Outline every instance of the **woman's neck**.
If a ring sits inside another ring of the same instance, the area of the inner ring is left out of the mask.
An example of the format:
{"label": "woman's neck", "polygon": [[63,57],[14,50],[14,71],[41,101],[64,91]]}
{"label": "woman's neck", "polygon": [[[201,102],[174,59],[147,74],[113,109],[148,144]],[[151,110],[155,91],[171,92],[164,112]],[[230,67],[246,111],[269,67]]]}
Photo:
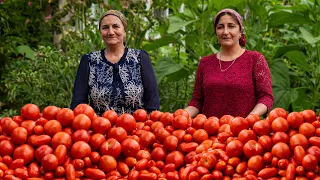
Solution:
{"label": "woman's neck", "polygon": [[106,46],[105,53],[111,56],[115,56],[122,55],[124,52],[125,46],[123,45],[119,45],[121,46]]}
{"label": "woman's neck", "polygon": [[221,47],[221,52],[219,53],[220,59],[220,60],[225,61],[229,61],[233,60],[241,55],[243,51],[243,48],[239,45],[240,46],[235,46],[231,48]]}

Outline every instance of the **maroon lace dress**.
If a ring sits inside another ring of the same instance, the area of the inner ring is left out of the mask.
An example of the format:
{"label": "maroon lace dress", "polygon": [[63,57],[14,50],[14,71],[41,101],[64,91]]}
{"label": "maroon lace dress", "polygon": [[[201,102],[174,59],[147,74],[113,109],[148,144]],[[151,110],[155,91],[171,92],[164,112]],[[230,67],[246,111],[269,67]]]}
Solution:
{"label": "maroon lace dress", "polygon": [[199,109],[201,113],[208,117],[215,116],[219,118],[224,115],[228,115],[245,117],[252,111],[256,104],[261,103],[267,105],[268,111],[272,107],[274,100],[272,93],[272,84],[268,65],[263,55],[258,52],[246,50],[241,56],[236,59],[234,63],[231,61],[227,62],[221,61],[221,70],[228,69],[225,71],[221,72],[219,65],[219,61],[216,54],[203,57],[200,61],[197,72],[194,90],[191,101],[189,102],[189,106],[193,106]]}

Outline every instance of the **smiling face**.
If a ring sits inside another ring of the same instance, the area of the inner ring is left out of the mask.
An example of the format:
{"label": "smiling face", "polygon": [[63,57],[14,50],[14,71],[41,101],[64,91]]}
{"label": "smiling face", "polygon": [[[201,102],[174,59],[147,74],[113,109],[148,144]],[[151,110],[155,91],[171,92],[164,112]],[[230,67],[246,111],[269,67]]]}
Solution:
{"label": "smiling face", "polygon": [[226,15],[222,15],[217,24],[215,27],[216,34],[219,42],[221,46],[230,47],[239,45],[239,40],[241,36],[240,27],[240,26],[236,19],[230,15],[228,14],[224,14]]}
{"label": "smiling face", "polygon": [[116,16],[112,15],[107,15],[101,20],[100,27],[100,33],[103,40],[106,46],[123,45],[125,41],[126,33],[123,24],[120,19]]}

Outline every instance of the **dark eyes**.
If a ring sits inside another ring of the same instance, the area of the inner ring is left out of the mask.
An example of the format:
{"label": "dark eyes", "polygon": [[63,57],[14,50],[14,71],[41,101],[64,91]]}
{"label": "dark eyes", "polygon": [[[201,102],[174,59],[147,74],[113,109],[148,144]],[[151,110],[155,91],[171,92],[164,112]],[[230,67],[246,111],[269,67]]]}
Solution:
{"label": "dark eyes", "polygon": [[[111,28],[115,29],[120,28],[120,26],[116,24],[115,24],[111,26],[113,27]],[[109,29],[109,27],[110,26],[106,25],[101,28],[103,29]]]}

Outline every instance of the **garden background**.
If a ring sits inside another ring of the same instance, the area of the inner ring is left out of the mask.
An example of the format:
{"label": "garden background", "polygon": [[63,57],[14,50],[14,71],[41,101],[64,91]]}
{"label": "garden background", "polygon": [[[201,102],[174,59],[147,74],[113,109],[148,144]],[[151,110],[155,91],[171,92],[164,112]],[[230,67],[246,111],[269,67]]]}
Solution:
{"label": "garden background", "polygon": [[218,51],[219,47],[213,29],[212,19],[217,12],[224,8],[231,8],[237,10],[244,18],[247,40],[247,49],[259,51],[266,57],[271,71],[275,100],[274,107],[281,107],[291,112],[312,109],[319,113],[320,106],[320,0],[192,0],[129,0],[4,0],[0,0],[0,117],[17,115],[24,104],[31,103],[37,104],[41,109],[49,105],[54,105],[60,107],[69,107],[71,99],[73,83],[80,58],[83,54],[103,48],[97,24],[100,15],[108,9],[117,9],[124,13],[128,19],[127,45],[132,48],[145,49],[151,57],[159,88],[161,106],[160,110],[172,112],[179,108],[184,108],[190,100],[192,94],[197,66],[201,57]]}

